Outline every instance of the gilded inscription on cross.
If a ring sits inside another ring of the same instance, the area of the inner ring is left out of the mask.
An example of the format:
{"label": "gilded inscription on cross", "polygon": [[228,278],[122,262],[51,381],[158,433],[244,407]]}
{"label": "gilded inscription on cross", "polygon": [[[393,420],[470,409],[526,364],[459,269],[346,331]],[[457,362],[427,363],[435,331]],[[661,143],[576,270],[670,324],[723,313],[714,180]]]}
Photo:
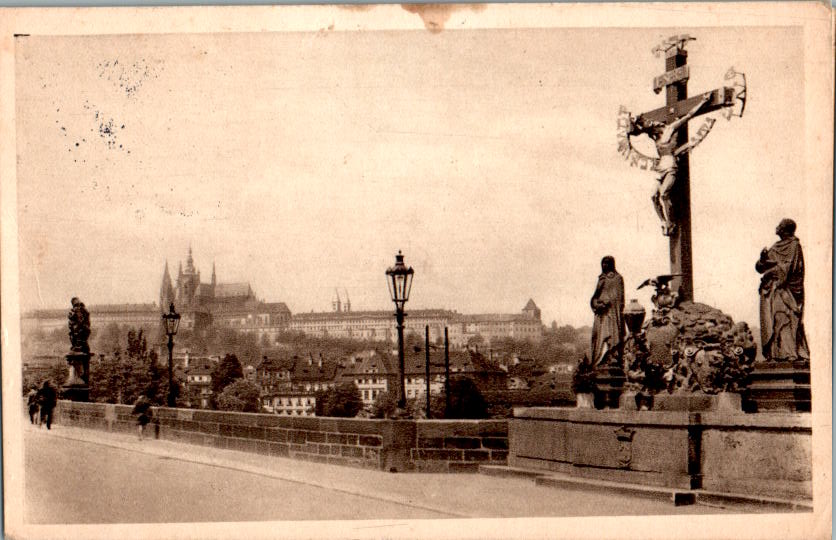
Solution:
{"label": "gilded inscription on cross", "polygon": [[[685,47],[688,42],[696,39],[688,35],[679,35],[670,37],[652,50],[656,56],[665,55],[665,72],[653,79],[653,91],[659,93],[665,88],[666,106],[633,117],[625,107],[620,108],[618,121],[619,141],[618,150],[632,166],[655,171],[657,176],[652,199],[654,207],[662,223],[663,234],[669,237],[670,249],[671,274],[677,276],[671,286],[672,290],[678,290],[680,300],[693,300],[689,168],[688,153],[705,138],[715,123],[715,119],[707,117],[693,137],[688,137],[688,120],[722,110],[728,120],[732,116],[742,116],[746,98],[745,76],[731,69],[725,75],[731,85],[709,91],[691,98],[687,98],[687,84],[690,74]],[[647,156],[634,149],[629,138],[644,134],[655,144],[657,156]]]}

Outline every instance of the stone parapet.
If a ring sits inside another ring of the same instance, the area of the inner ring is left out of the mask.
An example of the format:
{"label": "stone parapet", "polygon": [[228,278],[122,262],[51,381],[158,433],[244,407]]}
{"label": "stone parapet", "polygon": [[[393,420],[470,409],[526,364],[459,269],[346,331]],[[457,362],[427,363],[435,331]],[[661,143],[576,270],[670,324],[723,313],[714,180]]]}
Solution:
{"label": "stone parapet", "polygon": [[508,424],[506,420],[444,420],[428,421],[416,421],[417,448],[411,449],[411,460],[418,471],[433,472],[478,472],[480,464],[507,464],[508,446]]}
{"label": "stone parapet", "polygon": [[[267,414],[243,413],[158,407],[154,411],[154,423],[150,426],[152,435],[167,440],[311,461],[390,471],[477,472],[479,463],[506,464],[507,448],[507,420],[397,420],[309,417],[290,417]],[[131,414],[132,406],[108,404],[60,401],[56,410],[58,422],[86,428],[129,433],[136,432],[136,417]]]}
{"label": "stone parapet", "polygon": [[740,493],[804,500],[812,498],[812,427],[809,415],[786,413],[755,414],[672,411],[606,411],[550,408],[515,409],[515,418],[509,422],[509,466],[535,470],[555,471],[578,477],[688,490],[702,489],[720,493]]}

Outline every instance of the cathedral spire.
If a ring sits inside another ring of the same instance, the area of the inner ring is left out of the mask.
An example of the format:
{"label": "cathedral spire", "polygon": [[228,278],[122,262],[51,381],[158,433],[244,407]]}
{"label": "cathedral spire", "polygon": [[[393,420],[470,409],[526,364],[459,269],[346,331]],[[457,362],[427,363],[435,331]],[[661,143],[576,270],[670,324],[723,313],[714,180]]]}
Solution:
{"label": "cathedral spire", "polygon": [[163,312],[165,312],[170,303],[174,301],[174,291],[168,265],[168,261],[166,259],[160,292],[160,307]]}
{"label": "cathedral spire", "polygon": [[192,248],[190,243],[188,250],[188,255],[186,265],[186,271],[191,274],[195,273],[194,264],[192,253]]}
{"label": "cathedral spire", "polygon": [[341,304],[341,299],[338,291],[336,287],[334,290],[335,294],[334,298],[332,301],[333,311],[336,312],[340,312],[342,311]]}

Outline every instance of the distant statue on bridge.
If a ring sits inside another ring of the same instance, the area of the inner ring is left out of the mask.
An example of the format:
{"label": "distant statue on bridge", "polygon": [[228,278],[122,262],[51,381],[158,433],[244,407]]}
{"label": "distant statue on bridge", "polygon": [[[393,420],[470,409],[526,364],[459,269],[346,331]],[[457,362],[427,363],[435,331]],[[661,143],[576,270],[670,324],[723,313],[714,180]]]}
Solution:
{"label": "distant statue on bridge", "polygon": [[80,301],[76,296],[71,299],[72,308],[68,315],[69,336],[71,343],[71,352],[89,353],[88,339],[91,333],[89,312],[86,309],[84,303]]}
{"label": "distant statue on bridge", "polygon": [[776,228],[776,233],[781,239],[768,249],[764,248],[756,265],[756,269],[762,276],[760,287],[760,308],[762,351],[765,358],[772,361],[786,361],[809,360],[809,353],[802,321],[804,305],[804,266],[803,253],[799,240],[795,237],[796,223],[790,219],[783,219]]}
{"label": "distant statue on bridge", "polygon": [[654,189],[652,200],[656,211],[662,223],[663,234],[670,236],[674,233],[675,229],[672,216],[672,205],[670,195],[676,180],[677,170],[677,159],[680,154],[688,151],[700,141],[689,142],[677,148],[676,136],[680,127],[688,122],[711,98],[711,93],[706,93],[700,102],[683,116],[669,123],[654,121],[642,122],[641,118],[637,120],[633,129],[633,133],[645,133],[652,139],[655,144],[659,159],[656,169],[658,173],[658,184]]}
{"label": "distant statue on bridge", "polygon": [[598,365],[605,359],[614,362],[620,362],[621,354],[625,333],[623,313],[625,305],[624,284],[622,276],[616,271],[614,258],[610,256],[604,256],[601,262],[602,272],[599,277],[594,294],[590,302],[591,307],[595,315],[591,343],[592,361],[593,365]]}

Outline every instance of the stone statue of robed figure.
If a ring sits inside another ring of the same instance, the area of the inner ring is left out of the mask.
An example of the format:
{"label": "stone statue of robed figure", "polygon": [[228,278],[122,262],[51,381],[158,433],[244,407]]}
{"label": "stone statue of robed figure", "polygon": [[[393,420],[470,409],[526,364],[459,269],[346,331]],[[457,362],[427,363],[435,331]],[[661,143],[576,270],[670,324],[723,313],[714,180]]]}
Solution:
{"label": "stone statue of robed figure", "polygon": [[790,219],[783,219],[776,228],[776,233],[781,239],[768,249],[764,248],[756,265],[756,270],[762,274],[760,289],[760,308],[762,351],[764,357],[771,361],[809,361],[809,353],[803,326],[804,296],[804,266],[803,253],[799,240],[795,237],[796,223]]}
{"label": "stone statue of robed figure", "polygon": [[593,365],[611,361],[615,362],[620,361],[621,351],[625,334],[623,313],[625,302],[623,277],[615,270],[615,262],[612,256],[604,256],[601,262],[602,272],[599,277],[594,294],[590,302],[591,307],[595,315],[591,339],[592,359]]}
{"label": "stone statue of robed figure", "polygon": [[83,302],[78,297],[72,297],[71,302],[72,309],[68,312],[68,326],[70,342],[70,351],[65,357],[69,367],[69,373],[68,378],[62,388],[62,398],[77,401],[89,401],[89,362],[91,355],[88,340],[91,333],[90,315]]}

